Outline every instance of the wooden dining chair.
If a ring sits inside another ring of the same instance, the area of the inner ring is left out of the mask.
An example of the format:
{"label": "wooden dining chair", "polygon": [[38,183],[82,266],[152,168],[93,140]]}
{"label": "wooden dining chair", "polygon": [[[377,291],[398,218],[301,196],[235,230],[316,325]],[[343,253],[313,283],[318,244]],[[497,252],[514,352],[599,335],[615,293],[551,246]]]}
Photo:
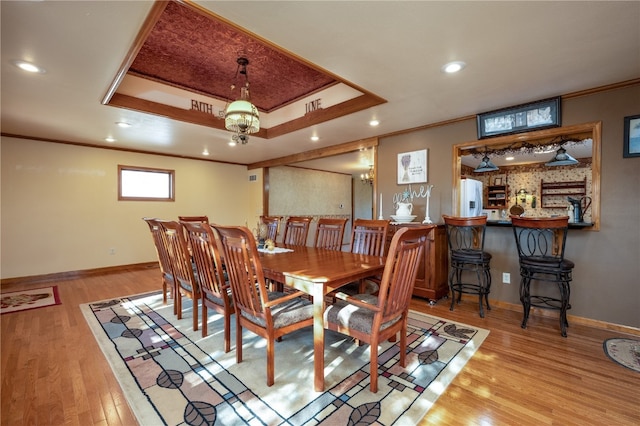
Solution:
{"label": "wooden dining chair", "polygon": [[[387,234],[390,222],[389,220],[385,220],[355,219],[351,234],[350,252],[358,254],[363,254],[384,257],[386,249]],[[342,287],[337,291],[329,293],[326,298],[328,302],[335,301],[335,296],[338,291],[351,295],[362,293],[366,293],[377,294],[381,278],[380,276],[374,276],[363,279],[356,283],[350,283]]]}
{"label": "wooden dining chair", "polygon": [[268,232],[267,239],[270,239],[275,242],[277,238],[280,222],[283,218],[276,216],[260,216],[261,222],[267,225]]}
{"label": "wooden dining chair", "polygon": [[198,331],[198,307],[201,296],[199,286],[195,276],[188,247],[184,228],[179,222],[173,221],[162,221],[161,224],[163,228],[173,271],[176,290],[175,297],[176,312],[179,320],[182,318],[182,296],[183,294],[192,299],[193,320],[193,327],[194,331]]}
{"label": "wooden dining chair", "polygon": [[[168,293],[170,293],[172,298],[174,297],[175,287],[174,276],[167,246],[164,236],[163,229],[158,219],[146,217],[142,219],[147,223],[148,227],[149,226],[158,259],[161,274],[163,295],[163,303],[167,305],[168,299]],[[174,305],[174,315],[176,312],[174,303]]]}
{"label": "wooden dining chair", "polygon": [[242,363],[242,329],[245,328],[267,340],[267,386],[272,386],[274,382],[275,360],[275,341],[284,335],[299,329],[313,325],[313,308],[311,302],[300,297],[305,293],[298,291],[289,294],[268,291],[255,239],[250,230],[245,227],[229,227],[213,225],[220,237],[219,242],[222,247],[236,313],[236,362]]}
{"label": "wooden dining chair", "polygon": [[292,245],[305,246],[307,241],[310,225],[312,217],[300,217],[292,216],[287,218],[285,226],[283,241],[284,244]]}
{"label": "wooden dining chair", "polygon": [[344,218],[345,219],[320,218],[315,232],[314,247],[319,247],[331,250],[338,251],[342,250],[343,239],[346,225],[348,219]]}
{"label": "wooden dining chair", "polygon": [[224,331],[225,353],[230,351],[230,316],[235,313],[230,287],[225,277],[224,266],[218,248],[216,232],[207,224],[197,223],[184,223],[192,251],[192,258],[200,288],[202,307],[202,337],[206,337],[208,333],[208,308],[212,308],[224,317]]}
{"label": "wooden dining chair", "polygon": [[378,296],[367,294],[359,294],[352,297],[338,292],[339,300],[325,309],[324,318],[325,328],[353,337],[359,341],[370,344],[370,391],[376,393],[378,389],[378,345],[386,340],[395,338],[400,331],[400,366],[406,366],[407,327],[408,310],[415,281],[428,234],[436,226],[429,226],[412,228],[404,227],[397,231],[392,240],[382,277]]}

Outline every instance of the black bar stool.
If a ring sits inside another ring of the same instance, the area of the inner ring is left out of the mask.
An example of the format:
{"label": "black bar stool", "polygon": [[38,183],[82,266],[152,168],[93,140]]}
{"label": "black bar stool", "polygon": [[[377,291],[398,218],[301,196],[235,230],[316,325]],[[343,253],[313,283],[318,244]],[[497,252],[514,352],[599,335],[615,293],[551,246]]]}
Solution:
{"label": "black bar stool", "polygon": [[[479,295],[479,311],[480,317],[484,318],[483,298],[489,311],[491,309],[488,300],[491,285],[490,262],[492,255],[484,251],[484,244],[487,216],[473,217],[454,217],[443,215],[446,229],[450,255],[450,267],[449,284],[452,298],[450,310],[454,310],[455,296],[458,291],[457,303],[460,303],[462,293]],[[463,282],[462,278],[465,271],[475,273],[476,277],[476,283]]]}
{"label": "black bar stool", "polygon": [[[524,315],[521,327],[526,328],[531,306],[547,309],[560,310],[560,324],[562,337],[566,337],[568,324],[566,312],[570,307],[570,284],[572,277],[573,262],[564,258],[565,245],[568,228],[568,216],[549,218],[530,218],[511,216],[512,224],[518,250],[521,277],[520,290],[520,297],[524,311]],[[560,291],[560,298],[543,295],[532,295],[530,289],[532,281],[555,283]]]}

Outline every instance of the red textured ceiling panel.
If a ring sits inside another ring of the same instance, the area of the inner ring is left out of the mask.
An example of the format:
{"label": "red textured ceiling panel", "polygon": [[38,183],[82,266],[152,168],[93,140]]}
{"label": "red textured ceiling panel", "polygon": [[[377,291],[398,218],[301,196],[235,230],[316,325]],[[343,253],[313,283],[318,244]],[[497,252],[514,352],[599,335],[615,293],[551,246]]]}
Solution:
{"label": "red textured ceiling panel", "polygon": [[237,88],[232,96],[230,86],[235,80],[238,56],[244,56],[250,60],[248,70],[251,100],[260,110],[269,112],[316,91],[337,83],[334,78],[288,56],[268,45],[243,33],[212,16],[206,16],[187,6],[171,2],[155,25],[129,70],[135,74],[188,90],[223,99],[238,98]]}

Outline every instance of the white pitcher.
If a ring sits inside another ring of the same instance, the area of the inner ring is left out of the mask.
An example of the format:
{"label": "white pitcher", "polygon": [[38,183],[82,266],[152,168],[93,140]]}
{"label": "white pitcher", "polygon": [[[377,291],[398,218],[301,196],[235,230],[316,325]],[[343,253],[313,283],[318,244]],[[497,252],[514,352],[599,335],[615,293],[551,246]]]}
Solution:
{"label": "white pitcher", "polygon": [[396,216],[410,216],[412,212],[413,205],[412,203],[408,203],[398,202],[397,205]]}

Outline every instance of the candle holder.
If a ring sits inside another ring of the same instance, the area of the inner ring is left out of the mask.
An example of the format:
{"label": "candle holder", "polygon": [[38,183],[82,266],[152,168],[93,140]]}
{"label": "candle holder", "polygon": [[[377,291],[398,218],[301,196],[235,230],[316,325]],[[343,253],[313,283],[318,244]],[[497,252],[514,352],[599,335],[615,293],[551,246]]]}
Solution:
{"label": "candle holder", "polygon": [[425,219],[421,222],[424,224],[431,224],[433,223],[429,216],[429,204],[431,193],[431,191],[434,185],[427,185],[426,198]]}

